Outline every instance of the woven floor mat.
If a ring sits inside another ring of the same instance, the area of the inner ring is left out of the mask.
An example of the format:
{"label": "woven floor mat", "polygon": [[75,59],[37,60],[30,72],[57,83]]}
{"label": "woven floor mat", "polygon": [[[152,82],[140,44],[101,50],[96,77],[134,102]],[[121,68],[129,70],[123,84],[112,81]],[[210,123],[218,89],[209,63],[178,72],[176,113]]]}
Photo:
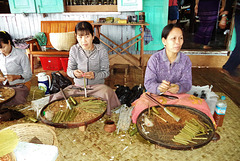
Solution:
{"label": "woven floor mat", "polygon": [[[105,118],[102,119],[88,126],[86,132],[80,132],[78,128],[72,129],[56,129],[56,133],[59,141],[59,161],[97,161],[95,160],[104,161],[110,160],[123,161],[143,161],[172,160],[176,161],[181,160],[188,161],[198,161],[209,160],[213,161],[226,160],[239,160],[240,156],[240,129],[239,118],[240,110],[227,96],[226,100],[228,104],[227,112],[224,121],[223,126],[217,129],[217,133],[220,134],[221,138],[218,142],[211,142],[205,146],[191,151],[183,151],[160,148],[156,148],[154,144],[148,143],[138,135],[130,137],[128,133],[122,133],[117,135],[116,133],[106,133],[103,129]],[[117,123],[117,115],[113,115],[112,119]]]}
{"label": "woven floor mat", "polygon": [[[239,161],[240,155],[240,116],[240,108],[238,107],[226,96],[226,100],[228,105],[226,114],[224,119],[223,126],[217,129],[217,133],[220,134],[221,139],[217,142],[211,142],[205,146],[191,151],[181,151],[162,148],[163,149],[155,148],[155,145],[148,143],[141,137],[138,134],[130,137],[128,133],[121,133],[117,135],[116,133],[106,133],[103,129],[104,123],[106,116],[100,120],[88,126],[86,132],[80,132],[78,128],[70,129],[66,129],[56,128],[55,130],[58,140],[59,156],[57,161],[106,161],[110,160],[119,161],[172,161],[222,161]],[[14,124],[26,122],[30,122],[28,119],[24,118],[17,121],[0,122],[0,129],[1,129]],[[23,114],[34,116],[32,111],[25,110]],[[117,124],[118,118],[116,114],[111,117]],[[23,108],[30,104],[26,104],[23,106],[17,108]],[[220,96],[224,94],[221,93],[216,93]]]}

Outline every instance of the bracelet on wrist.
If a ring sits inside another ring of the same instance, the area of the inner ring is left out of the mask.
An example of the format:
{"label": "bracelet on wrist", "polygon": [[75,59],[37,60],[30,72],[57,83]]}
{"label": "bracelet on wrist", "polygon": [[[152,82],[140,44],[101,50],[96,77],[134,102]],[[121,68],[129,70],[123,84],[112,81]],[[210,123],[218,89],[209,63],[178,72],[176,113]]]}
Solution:
{"label": "bracelet on wrist", "polygon": [[222,17],[227,17],[227,14],[223,14]]}
{"label": "bracelet on wrist", "polygon": [[223,13],[222,18],[225,17],[228,22],[228,19],[227,14],[224,14]]}

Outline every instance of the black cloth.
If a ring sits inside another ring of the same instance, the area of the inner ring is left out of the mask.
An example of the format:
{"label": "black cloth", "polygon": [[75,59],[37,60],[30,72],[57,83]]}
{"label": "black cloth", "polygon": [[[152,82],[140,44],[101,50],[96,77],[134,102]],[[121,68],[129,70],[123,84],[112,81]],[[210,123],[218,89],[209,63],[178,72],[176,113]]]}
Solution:
{"label": "black cloth", "polygon": [[[232,11],[233,8],[232,7],[234,2],[236,1],[236,6],[237,4],[236,9],[236,13],[238,9],[239,12],[240,10],[240,0],[226,0],[225,10],[224,8],[224,10],[229,12]],[[229,14],[228,17],[230,16]]]}
{"label": "black cloth", "polygon": [[14,89],[15,91],[15,96],[10,99],[2,104],[2,105],[7,106],[15,106],[21,104],[23,104],[27,102],[27,97],[29,93],[29,89],[27,88],[28,87],[22,84],[18,85],[11,85],[6,87],[10,87]]}
{"label": "black cloth", "polygon": [[[223,69],[227,70],[231,75],[234,75],[234,73],[236,69],[240,63],[240,51],[239,53],[240,49],[240,10],[236,9],[235,14],[235,22],[236,38],[236,45],[229,58],[225,65],[224,64]],[[232,5],[228,3],[232,2],[233,4],[233,0],[227,0],[226,3],[226,5],[230,5],[230,6]],[[236,1],[239,2],[240,0]]]}

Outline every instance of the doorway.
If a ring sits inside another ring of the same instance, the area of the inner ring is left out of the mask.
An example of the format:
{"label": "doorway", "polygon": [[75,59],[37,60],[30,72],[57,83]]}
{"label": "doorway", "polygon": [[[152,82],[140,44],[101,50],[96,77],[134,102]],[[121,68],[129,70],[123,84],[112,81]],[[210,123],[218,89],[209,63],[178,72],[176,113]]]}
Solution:
{"label": "doorway", "polygon": [[10,9],[9,5],[8,0],[0,0],[0,14],[3,13],[10,13]]}
{"label": "doorway", "polygon": [[[182,49],[186,49],[203,50],[203,44],[196,43],[194,40],[195,33],[197,32],[200,22],[200,21],[197,16],[195,16],[194,10],[195,4],[195,0],[178,0],[179,4],[179,18],[178,23],[180,23],[183,28],[184,34],[184,43]],[[230,25],[225,29],[220,29],[218,25],[219,21],[220,21],[220,17],[219,17],[215,25],[214,29],[212,33],[211,39],[209,43],[210,49],[206,49],[209,50],[226,50],[228,47],[229,35],[229,31]]]}

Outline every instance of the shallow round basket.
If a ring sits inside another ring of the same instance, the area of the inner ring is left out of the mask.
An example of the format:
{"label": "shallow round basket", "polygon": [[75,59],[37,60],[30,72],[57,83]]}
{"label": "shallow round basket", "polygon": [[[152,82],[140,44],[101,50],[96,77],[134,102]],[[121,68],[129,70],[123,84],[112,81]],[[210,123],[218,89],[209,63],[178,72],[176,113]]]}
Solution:
{"label": "shallow round basket", "polygon": [[[93,123],[97,121],[101,118],[103,117],[107,110],[107,106],[104,112],[103,112],[94,118],[91,118],[83,122],[67,122],[59,123],[55,123],[46,119],[43,114],[46,108],[51,104],[55,102],[64,100],[65,99],[61,98],[47,104],[41,109],[40,114],[40,120],[44,123],[48,125],[49,125],[59,128],[77,128],[81,126],[87,126],[89,124]],[[79,96],[84,96],[82,95],[72,95],[72,97]],[[101,99],[100,97],[99,99]]]}
{"label": "shallow round basket", "polygon": [[15,96],[15,90],[13,88],[9,87],[1,87],[0,90],[0,104],[5,102],[9,100],[10,99]]}
{"label": "shallow round basket", "polygon": [[53,132],[53,128],[46,125],[34,123],[24,123],[20,124],[17,124],[10,126],[4,129],[10,129],[17,133],[18,138],[19,136],[19,141],[25,142],[29,142],[34,138],[36,137],[38,139],[44,144],[58,146],[58,143],[56,135],[54,131]]}
{"label": "shallow round basket", "polygon": [[6,161],[4,160],[9,161],[17,161],[16,158],[15,154],[13,153],[15,152],[10,152],[12,153],[9,153],[1,157],[0,156],[0,161],[3,161],[1,160]]}
{"label": "shallow round basket", "polygon": [[[157,106],[155,107],[160,110],[161,117],[165,117],[163,118],[169,121],[166,123],[160,119],[158,118],[153,119],[153,122],[154,126],[152,127],[146,127],[144,124],[144,116],[148,115],[148,109],[143,110],[138,116],[136,125],[141,136],[152,143],[156,144],[163,147],[176,150],[190,150],[199,148],[209,143],[212,139],[214,135],[215,131],[214,125],[213,124],[210,118],[204,113],[196,109],[187,106],[179,105],[163,105],[166,107],[171,111],[181,117],[180,121],[178,122],[172,121],[170,120],[174,120],[172,117],[165,113],[163,109],[161,107]],[[186,115],[183,113],[188,113],[195,117],[204,124],[204,126],[211,128],[213,130],[208,132],[210,134],[201,136],[207,138],[205,139],[193,140],[197,143],[190,143],[187,145],[180,144],[173,141],[171,140],[173,139],[175,135],[179,134],[180,130],[184,127],[186,121],[192,118],[186,118]],[[178,114],[177,111],[174,111],[174,109],[178,109]]]}
{"label": "shallow round basket", "polygon": [[76,44],[77,41],[76,40],[75,33],[73,32],[66,32],[64,33],[51,33],[49,34],[50,40],[50,41],[52,45],[55,49],[60,51],[63,50],[69,51],[71,47],[75,44]]}

